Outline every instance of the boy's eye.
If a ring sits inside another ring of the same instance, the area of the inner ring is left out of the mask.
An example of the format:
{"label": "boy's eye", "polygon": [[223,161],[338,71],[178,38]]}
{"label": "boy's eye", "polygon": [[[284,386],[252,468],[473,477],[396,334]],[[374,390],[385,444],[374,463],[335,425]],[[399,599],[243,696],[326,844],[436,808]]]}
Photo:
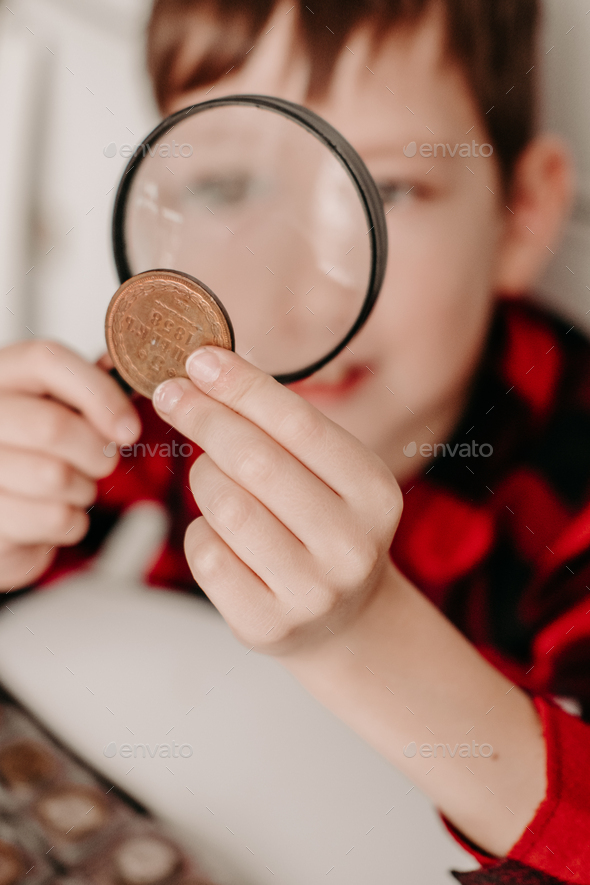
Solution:
{"label": "boy's eye", "polygon": [[215,174],[191,183],[189,189],[194,198],[208,205],[212,204],[220,207],[225,206],[236,206],[252,198],[258,197],[268,189],[264,187],[264,183],[258,180],[248,173],[229,173],[227,174]]}
{"label": "boy's eye", "polygon": [[402,200],[415,194],[415,190],[410,182],[394,181],[377,181],[376,183],[382,200],[385,207],[397,204]]}

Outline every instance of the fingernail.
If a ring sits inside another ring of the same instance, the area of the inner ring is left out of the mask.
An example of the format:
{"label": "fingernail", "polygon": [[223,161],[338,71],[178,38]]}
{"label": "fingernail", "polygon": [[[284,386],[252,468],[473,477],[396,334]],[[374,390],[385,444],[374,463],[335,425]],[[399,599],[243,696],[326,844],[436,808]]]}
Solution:
{"label": "fingernail", "polygon": [[139,435],[141,431],[141,423],[135,415],[132,414],[118,420],[116,427],[116,435],[118,440],[123,441],[133,439]]}
{"label": "fingernail", "polygon": [[186,369],[190,378],[197,383],[213,383],[218,377],[221,371],[221,364],[217,355],[213,352],[205,350],[197,350],[188,357],[186,364]]}
{"label": "fingernail", "polygon": [[153,396],[153,402],[161,413],[168,414],[179,401],[182,397],[184,392],[182,387],[175,381],[166,381],[159,385]]}

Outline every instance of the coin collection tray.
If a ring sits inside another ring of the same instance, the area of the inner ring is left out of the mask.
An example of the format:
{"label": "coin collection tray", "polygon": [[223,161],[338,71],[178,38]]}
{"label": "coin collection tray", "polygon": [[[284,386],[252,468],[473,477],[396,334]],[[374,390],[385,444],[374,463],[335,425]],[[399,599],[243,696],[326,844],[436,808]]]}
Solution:
{"label": "coin collection tray", "polygon": [[7,693],[0,689],[0,885],[192,885],[212,885],[199,872],[195,862],[145,810],[82,763],[56,741]]}

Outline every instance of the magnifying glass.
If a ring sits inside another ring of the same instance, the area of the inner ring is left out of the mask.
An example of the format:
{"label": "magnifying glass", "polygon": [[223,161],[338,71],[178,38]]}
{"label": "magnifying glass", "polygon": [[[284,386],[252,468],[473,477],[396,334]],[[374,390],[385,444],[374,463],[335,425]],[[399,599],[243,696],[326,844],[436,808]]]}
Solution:
{"label": "magnifying glass", "polygon": [[379,294],[387,263],[387,224],[379,191],[360,156],[336,129],[307,108],[272,96],[236,95],[201,103],[175,113],[156,127],[136,150],[122,176],[116,198],[113,221],[114,258],[122,286],[114,296],[107,315],[107,341],[112,359],[124,380],[147,396],[165,378],[185,374],[183,360],[202,343],[223,343],[284,384],[310,376],[336,356],[365,323]]}

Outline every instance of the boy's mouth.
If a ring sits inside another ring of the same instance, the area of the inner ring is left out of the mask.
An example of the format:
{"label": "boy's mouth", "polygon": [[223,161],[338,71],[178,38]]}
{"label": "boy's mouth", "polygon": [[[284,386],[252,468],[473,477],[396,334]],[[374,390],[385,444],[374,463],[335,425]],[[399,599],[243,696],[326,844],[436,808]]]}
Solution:
{"label": "boy's mouth", "polygon": [[341,367],[330,367],[326,369],[325,375],[323,370],[308,378],[292,383],[287,386],[305,399],[322,401],[343,399],[355,393],[359,388],[374,373],[366,366],[361,366],[357,364]]}

